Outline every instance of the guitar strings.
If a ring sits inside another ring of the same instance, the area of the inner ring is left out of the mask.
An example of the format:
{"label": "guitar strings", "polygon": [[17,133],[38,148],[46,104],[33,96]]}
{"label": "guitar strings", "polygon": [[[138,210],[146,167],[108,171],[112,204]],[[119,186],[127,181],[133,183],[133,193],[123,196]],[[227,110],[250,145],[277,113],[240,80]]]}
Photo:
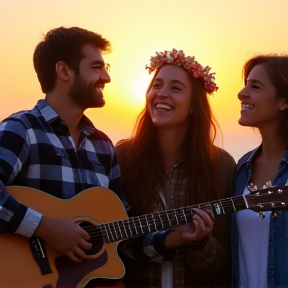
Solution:
{"label": "guitar strings", "polygon": [[[141,216],[132,217],[127,219],[114,222],[103,223],[98,226],[93,225],[89,225],[85,226],[85,231],[90,235],[92,240],[102,239],[105,234],[109,241],[110,237],[112,241],[116,241],[138,235],[142,235],[148,232],[153,232],[167,228],[165,227],[169,222],[169,227],[171,227],[183,224],[188,223],[187,218],[188,218],[194,215],[193,208],[203,208],[211,206],[214,204],[219,204],[222,209],[224,210],[223,215],[225,212],[225,208],[231,208],[235,211],[234,207],[241,203],[244,210],[246,207],[243,195],[236,197],[223,199],[222,201],[217,201],[217,200],[207,203],[190,206],[179,208],[164,210],[150,214],[146,214]],[[166,218],[168,219],[161,219],[161,216]]]}
{"label": "guitar strings", "polygon": [[[173,219],[169,219],[172,221],[178,218],[178,217],[183,220],[186,217],[192,216],[194,213],[191,214],[187,213],[187,209],[188,211],[192,208],[199,207],[197,206],[190,206],[192,207],[188,207],[175,209],[165,211],[153,212],[155,213],[130,218],[123,220],[115,222],[105,223],[101,225],[112,226],[112,228],[114,231],[116,226],[126,229],[125,228],[125,227],[128,223],[128,226],[132,226],[133,229],[141,227],[146,225],[146,222],[152,222],[154,223],[147,225],[150,226],[155,226],[156,222],[160,223],[161,221],[160,217],[163,216],[171,218],[172,215]],[[92,230],[89,231],[93,231],[94,226],[86,226],[92,228]],[[163,218],[162,222],[164,221],[169,222],[169,220],[164,219]],[[227,206],[224,202],[222,206]],[[138,222],[141,221],[140,225]],[[111,227],[107,228],[111,229]],[[157,218],[153,217],[156,216]],[[228,206],[231,207],[231,205]]]}
{"label": "guitar strings", "polygon": [[[154,215],[159,216],[169,216],[167,217],[175,216],[175,214],[179,217],[183,218],[182,213],[181,213],[184,209],[186,212],[186,217],[192,216],[195,213],[189,214],[187,214],[187,210],[189,210],[192,208],[198,208],[196,207],[202,208],[206,206],[209,206],[209,204],[205,204],[203,205],[199,204],[199,205],[190,206],[186,207],[168,210],[161,211],[152,213],[153,214],[147,214],[140,216],[133,217],[123,220],[114,222],[110,222],[101,224],[103,227],[103,225],[114,226],[111,228],[113,228],[118,224],[119,228],[121,225],[121,221],[122,223],[122,228],[125,226],[123,222],[125,221],[129,226],[132,225],[132,228],[134,228],[136,223],[137,228],[141,227],[141,225],[136,222],[143,220],[145,221],[145,222],[150,220],[154,223],[156,221],[162,221],[159,219],[154,219],[156,218],[152,216]],[[231,199],[225,201],[227,202],[229,201],[228,206],[226,204],[224,199],[222,202],[222,207],[226,206],[226,207],[230,207],[234,205],[231,205]],[[91,226],[86,226],[91,228],[93,229],[89,231],[93,231],[94,225],[89,225]],[[233,201],[235,206],[235,203],[237,206],[237,201]],[[170,221],[164,219],[162,222],[165,221],[169,222]],[[218,203],[218,200],[213,202]],[[240,198],[244,198],[241,195]],[[148,226],[153,225],[152,223]],[[127,223],[128,222],[133,222],[131,223]],[[146,222],[145,224],[143,226],[145,226]],[[180,216],[179,214],[180,211]]]}
{"label": "guitar strings", "polygon": [[[165,228],[166,227],[157,228],[161,222],[165,226],[169,223],[169,227],[177,226],[177,224],[170,224],[173,220],[175,223],[175,219],[170,221],[165,219],[161,220],[150,217],[151,218],[145,218],[136,220],[139,221],[145,221],[145,223],[141,223],[141,225],[135,221],[133,222],[129,219],[122,220],[117,222],[106,223],[102,224],[97,227],[90,225],[90,229],[85,229],[91,237],[91,239],[95,240],[103,238],[104,235],[110,235],[109,239],[110,238],[114,239],[115,241],[132,237],[134,235],[136,238],[137,234],[142,235],[148,232],[154,232]],[[194,213],[185,214],[187,218],[194,215]],[[105,226],[109,226],[108,228],[103,227]],[[175,216],[175,214],[171,214],[171,215]],[[154,223],[148,223],[149,221]],[[103,229],[105,231],[103,234]],[[112,240],[108,242],[113,242]],[[114,223],[118,223],[117,225]]]}

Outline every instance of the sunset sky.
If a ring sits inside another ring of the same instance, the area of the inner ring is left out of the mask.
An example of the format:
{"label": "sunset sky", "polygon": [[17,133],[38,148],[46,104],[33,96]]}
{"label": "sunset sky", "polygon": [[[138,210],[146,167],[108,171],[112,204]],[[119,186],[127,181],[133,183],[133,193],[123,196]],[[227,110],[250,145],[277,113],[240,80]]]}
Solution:
{"label": "sunset sky", "polygon": [[181,49],[188,55],[193,56],[204,66],[209,65],[216,74],[216,80],[219,91],[210,97],[212,108],[222,130],[222,140],[220,134],[216,141],[217,145],[227,150],[237,161],[240,156],[260,143],[260,139],[251,128],[239,126],[240,105],[236,95],[242,86],[242,67],[245,61],[257,53],[288,53],[288,0],[90,0],[0,0],[0,120],[14,112],[34,107],[38,99],[44,98],[33,67],[32,58],[34,48],[48,30],[61,26],[78,26],[101,34],[112,42],[113,52],[105,56],[105,61],[111,64],[111,83],[107,85],[104,92],[106,104],[103,108],[87,110],[86,114],[94,123],[96,127],[108,134],[114,143],[123,138],[129,137],[136,118],[143,106],[146,88],[150,79],[145,66],[156,51],[171,50],[172,48]]}

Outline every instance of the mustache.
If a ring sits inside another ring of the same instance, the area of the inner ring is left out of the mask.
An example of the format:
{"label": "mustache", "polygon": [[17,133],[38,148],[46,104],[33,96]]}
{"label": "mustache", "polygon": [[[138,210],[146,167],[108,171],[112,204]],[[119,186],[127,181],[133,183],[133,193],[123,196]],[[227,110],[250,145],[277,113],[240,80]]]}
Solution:
{"label": "mustache", "polygon": [[95,87],[99,85],[101,85],[106,86],[104,85],[108,82],[102,79],[98,79],[96,82],[95,81],[93,86]]}

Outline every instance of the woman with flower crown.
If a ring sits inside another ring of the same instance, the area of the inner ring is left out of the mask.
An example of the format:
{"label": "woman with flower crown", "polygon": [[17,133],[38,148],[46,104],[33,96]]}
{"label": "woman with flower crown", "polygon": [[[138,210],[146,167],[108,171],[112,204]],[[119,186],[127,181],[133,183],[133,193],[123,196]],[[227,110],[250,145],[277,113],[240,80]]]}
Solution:
{"label": "woman with flower crown", "polygon": [[[235,196],[248,194],[258,189],[288,185],[288,177],[288,55],[256,55],[247,61],[243,68],[243,72],[245,87],[237,94],[241,104],[241,115],[238,121],[240,125],[254,127],[258,129],[262,138],[262,142],[260,146],[249,152],[239,159],[235,176],[233,192]],[[269,211],[259,214],[250,210],[243,210],[234,214],[232,218],[232,244],[233,268],[233,287],[238,288],[254,287],[261,288],[288,288],[288,210],[281,210],[276,213]],[[278,189],[269,195],[273,196],[278,193]]]}
{"label": "woman with flower crown", "polygon": [[[133,136],[129,139],[119,141],[116,146],[120,165],[125,195],[131,207],[131,216],[141,215],[158,211],[155,215],[165,215],[165,210],[203,203],[227,197],[230,192],[235,165],[235,161],[227,152],[213,144],[216,134],[216,123],[212,115],[207,96],[217,90],[213,74],[208,66],[204,68],[193,57],[185,56],[184,51],[174,50],[162,52],[151,58],[151,63],[147,67],[150,72],[155,72],[146,94],[146,104],[136,123]],[[219,287],[230,287],[231,267],[229,248],[229,216],[221,216],[215,221],[213,212],[207,204],[198,208],[193,208],[192,213],[183,212],[184,225],[178,218],[174,216],[176,227],[166,230],[155,238],[154,248],[148,247],[145,256],[126,247],[123,258],[126,267],[125,282],[127,288],[143,287],[154,288]],[[146,258],[150,250],[151,254],[159,253],[159,258],[151,260]],[[128,243],[133,247],[135,243],[143,240],[135,237],[134,243]],[[142,255],[143,261],[139,261]]]}

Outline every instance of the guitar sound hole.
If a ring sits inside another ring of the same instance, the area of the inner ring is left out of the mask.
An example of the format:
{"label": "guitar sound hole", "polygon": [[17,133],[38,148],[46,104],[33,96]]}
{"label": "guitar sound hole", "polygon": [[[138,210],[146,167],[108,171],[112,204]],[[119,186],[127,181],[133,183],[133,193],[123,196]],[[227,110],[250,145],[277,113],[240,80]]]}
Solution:
{"label": "guitar sound hole", "polygon": [[95,254],[99,252],[103,246],[104,241],[102,232],[100,228],[89,222],[85,221],[81,223],[80,222],[80,226],[89,234],[91,238],[89,242],[93,243],[92,244],[92,248],[90,250],[86,251],[86,255],[91,255]]}

